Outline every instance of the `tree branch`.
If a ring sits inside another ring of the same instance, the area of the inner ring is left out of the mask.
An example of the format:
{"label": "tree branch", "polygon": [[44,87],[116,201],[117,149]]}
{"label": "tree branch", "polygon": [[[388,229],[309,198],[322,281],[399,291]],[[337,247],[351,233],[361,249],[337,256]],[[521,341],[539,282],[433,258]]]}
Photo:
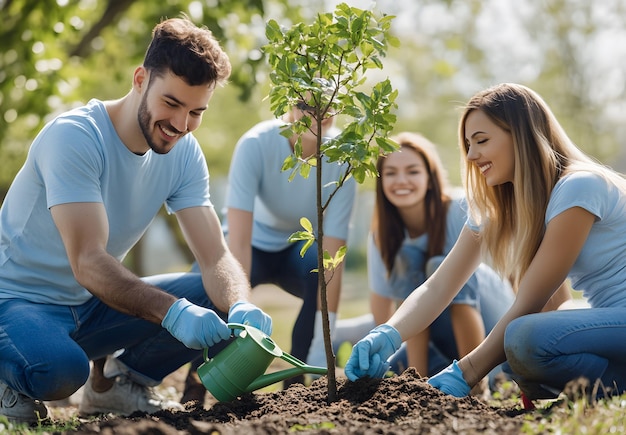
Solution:
{"label": "tree branch", "polygon": [[99,36],[103,29],[104,29],[117,19],[117,17],[129,8],[136,0],[108,0],[107,7],[100,18],[90,29],[84,36],[77,46],[70,52],[70,56],[87,57],[91,51],[91,44],[94,39]]}

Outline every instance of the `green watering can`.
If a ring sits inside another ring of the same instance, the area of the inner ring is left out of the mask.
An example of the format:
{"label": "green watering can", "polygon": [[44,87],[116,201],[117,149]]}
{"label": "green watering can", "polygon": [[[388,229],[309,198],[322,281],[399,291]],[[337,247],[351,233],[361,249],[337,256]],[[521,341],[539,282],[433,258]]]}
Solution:
{"label": "green watering can", "polygon": [[[233,323],[228,323],[229,328],[242,330],[238,337],[212,359],[208,359],[208,349],[204,349],[204,363],[198,367],[197,372],[204,386],[220,402],[230,401],[247,392],[251,392],[294,376],[307,373],[322,375],[327,374],[327,368],[310,366],[289,354],[282,351],[267,334],[252,326]],[[272,373],[264,374],[274,358],[281,358],[295,367]]]}

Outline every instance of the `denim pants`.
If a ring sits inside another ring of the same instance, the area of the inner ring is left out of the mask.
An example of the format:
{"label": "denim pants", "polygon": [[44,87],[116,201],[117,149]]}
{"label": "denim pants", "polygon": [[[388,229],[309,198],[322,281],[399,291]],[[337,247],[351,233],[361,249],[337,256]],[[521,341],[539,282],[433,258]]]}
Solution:
{"label": "denim pants", "polygon": [[[121,349],[125,349],[119,358],[128,368],[133,379],[140,383],[152,386],[159,384],[164,377],[203,352],[187,348],[160,325],[135,317],[123,314],[107,306],[95,297],[79,306],[39,304],[20,299],[0,300],[0,378],[13,389],[30,397],[45,400],[56,400],[70,396],[86,382],[90,368],[89,361],[112,354]],[[224,319],[227,314],[217,311],[205,292],[200,273],[176,273],[149,277],[144,280],[178,297],[184,297],[196,304],[215,310]],[[227,344],[223,342],[212,348],[210,354],[214,354]]]}
{"label": "denim pants", "polygon": [[626,306],[612,308],[595,308],[563,310],[526,315],[513,320],[508,326],[505,333],[504,345],[507,362],[503,368],[518,384],[530,399],[552,398],[557,396],[568,382],[583,377],[591,383],[600,382],[599,395],[603,394],[605,389],[620,394],[626,391]]}
{"label": "denim pants", "polygon": [[291,243],[287,248],[277,252],[264,251],[256,248],[252,248],[251,286],[254,287],[260,284],[273,284],[302,300],[302,304],[292,330],[292,336],[291,355],[305,362],[313,338],[315,317],[317,309],[318,291],[318,274],[311,271],[317,269],[317,244],[313,243],[302,258],[299,254],[304,242]]}

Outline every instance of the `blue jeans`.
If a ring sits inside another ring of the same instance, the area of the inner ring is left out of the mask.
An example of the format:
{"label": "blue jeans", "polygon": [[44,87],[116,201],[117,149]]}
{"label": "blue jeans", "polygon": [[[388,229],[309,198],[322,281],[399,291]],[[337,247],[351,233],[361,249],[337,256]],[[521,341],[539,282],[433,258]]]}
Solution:
{"label": "blue jeans", "polygon": [[312,244],[303,257],[300,256],[300,250],[304,242],[297,242],[278,252],[269,252],[254,248],[252,249],[251,286],[254,287],[261,284],[274,284],[292,295],[302,299],[302,304],[292,330],[291,355],[306,362],[314,331],[315,314],[317,310],[318,290],[318,273],[311,270],[317,269],[317,243]]}
{"label": "blue jeans", "polygon": [[[38,304],[19,299],[0,300],[0,378],[13,389],[33,398],[44,400],[56,400],[68,397],[86,382],[90,370],[89,361],[112,354],[121,349],[125,349],[119,358],[130,370],[132,378],[145,385],[157,385],[167,375],[198,356],[202,352],[187,348],[160,325],[120,313],[93,297],[84,304],[77,306]],[[222,317],[226,317],[225,313],[217,311],[205,292],[200,274],[190,273],[155,275],[144,280],[178,297],[184,297],[192,302],[214,310]],[[222,341],[209,352],[213,355],[228,343]]]}
{"label": "blue jeans", "polygon": [[611,393],[626,393],[626,307],[563,310],[526,315],[513,320],[508,326],[505,333],[504,347],[507,361],[502,369],[511,376],[530,399],[552,398],[557,396],[568,382],[583,377],[593,383],[600,381],[599,396],[604,393],[603,387],[609,389]]}

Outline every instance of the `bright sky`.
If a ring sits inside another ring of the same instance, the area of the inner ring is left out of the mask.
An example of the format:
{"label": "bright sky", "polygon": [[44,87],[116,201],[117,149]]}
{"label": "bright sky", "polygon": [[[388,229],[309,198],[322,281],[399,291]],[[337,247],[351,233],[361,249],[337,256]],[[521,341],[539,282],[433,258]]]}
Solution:
{"label": "bright sky", "polygon": [[[626,0],[606,0],[594,2],[590,16],[585,15],[580,8],[576,9],[576,2],[587,5],[587,0],[570,0],[568,4],[572,5],[571,19],[583,23],[588,20],[598,24],[602,31],[589,35],[575,35],[571,36],[582,49],[577,54],[581,67],[586,69],[584,76],[590,78],[590,94],[598,101],[625,100],[607,109],[609,116],[614,119],[623,118],[626,108],[626,101],[623,97],[626,93],[626,32],[623,15],[614,13],[621,6],[622,10],[626,9]],[[482,13],[475,18],[479,32],[477,41],[489,54],[486,61],[494,76],[503,81],[529,82],[539,74],[542,67],[541,52],[523,27],[522,20],[532,20],[534,11],[533,3],[515,0],[485,0],[482,6]],[[378,0],[326,0],[327,10],[331,10],[340,2],[363,9],[375,8],[379,11],[396,16],[393,25],[398,33],[427,35],[447,30],[453,31],[458,21],[452,13],[465,16],[473,12],[469,9],[469,2],[456,2],[451,12],[444,3],[426,5],[420,1]],[[549,44],[558,44],[558,41],[540,41]],[[470,79],[466,85],[470,87],[474,86]],[[472,93],[475,89],[465,90]]]}

